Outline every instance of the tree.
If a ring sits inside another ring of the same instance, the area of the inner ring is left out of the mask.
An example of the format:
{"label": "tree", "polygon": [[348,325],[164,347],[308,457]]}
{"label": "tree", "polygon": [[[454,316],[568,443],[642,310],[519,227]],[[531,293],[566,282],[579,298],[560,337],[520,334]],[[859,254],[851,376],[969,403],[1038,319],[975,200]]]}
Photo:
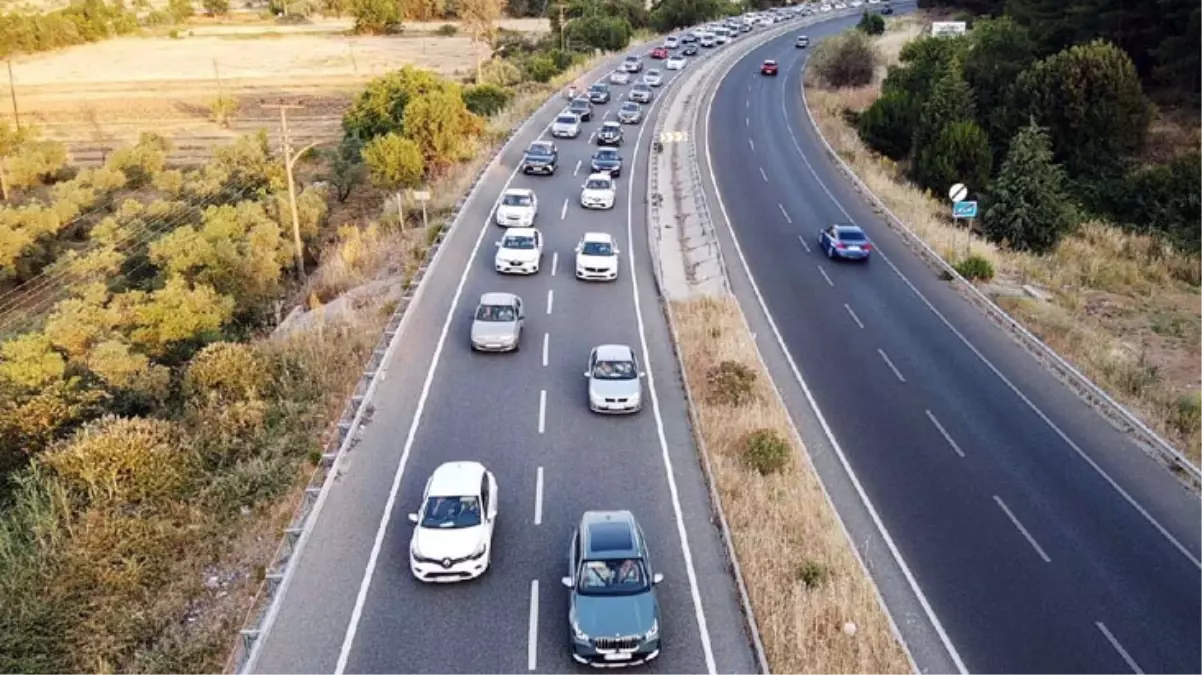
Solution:
{"label": "tree", "polygon": [[975,121],[975,109],[971,91],[962,76],[961,64],[957,58],[942,63],[929,97],[925,100],[915,129],[912,150],[917,158],[927,146],[935,145],[944,128],[958,122]]}
{"label": "tree", "polygon": [[175,23],[183,23],[192,17],[195,12],[192,0],[168,0],[167,9],[169,15]]}
{"label": "tree", "polygon": [[190,284],[180,276],[168,280],[164,287],[148,294],[140,291],[129,292],[115,297],[119,302],[121,313],[126,316],[126,323],[133,346],[153,357],[181,361],[202,345],[220,339],[222,329],[234,315],[235,303],[232,298],[220,295],[210,286],[202,284]]}
{"label": "tree", "polygon": [[331,164],[330,181],[335,188],[335,195],[339,202],[345,202],[353,189],[361,180],[365,172],[361,154],[364,144],[357,134],[349,134],[344,136],[338,148],[333,153],[333,160]]}
{"label": "tree", "polygon": [[571,20],[565,28],[568,44],[575,48],[584,47],[612,52],[624,49],[629,43],[633,30],[630,23],[624,18],[593,15]]}
{"label": "tree", "polygon": [[658,32],[665,33],[681,28],[698,25],[706,21],[713,20],[725,15],[725,8],[729,6],[725,0],[662,0],[654,5],[649,18],[649,22],[652,28]]}
{"label": "tree", "polygon": [[883,17],[878,14],[869,12],[865,10],[862,15],[861,19],[858,23],[856,28],[866,34],[871,36],[882,35],[885,31],[885,22]]}
{"label": "tree", "polygon": [[468,111],[461,94],[456,87],[424,94],[411,101],[406,111],[402,134],[416,143],[422,153],[427,171],[437,171],[465,158],[468,142],[479,130],[479,120]]}
{"label": "tree", "polygon": [[24,127],[19,130],[12,127],[6,122],[0,122],[0,198],[7,202],[9,198],[8,161],[30,137],[30,127]]}
{"label": "tree", "polygon": [[965,80],[973,92],[977,108],[978,123],[989,133],[996,156],[1000,159],[1011,136],[1007,131],[1004,118],[1006,95],[1021,73],[1036,61],[1035,45],[1028,30],[1008,17],[1002,17],[977,21],[969,37],[970,47],[964,55],[963,66]]}
{"label": "tree", "polygon": [[872,82],[877,62],[877,54],[869,38],[860,31],[852,31],[825,40],[820,43],[811,59],[814,72],[826,86],[837,88],[865,86]]}
{"label": "tree", "polygon": [[399,4],[394,0],[350,0],[348,9],[350,14],[355,20],[353,31],[357,34],[386,34],[395,32],[400,25],[401,19]]}
{"label": "tree", "polygon": [[411,100],[426,93],[447,88],[451,84],[431,71],[410,66],[405,66],[400,69],[371,80],[343,116],[342,123],[344,135],[355,135],[365,143],[380,135],[400,131],[403,125],[406,108]]}
{"label": "tree", "polygon": [[927,36],[912,40],[904,45],[899,54],[899,65],[890,67],[887,76],[882,84],[882,92],[886,94],[896,92],[910,97],[920,111],[935,84],[947,63],[961,55],[967,46],[965,37],[935,37]]}
{"label": "tree", "polygon": [[901,92],[893,91],[882,95],[857,117],[856,126],[861,138],[870,148],[896,161],[901,161],[910,155],[915,127],[920,113],[912,98]]}
{"label": "tree", "polygon": [[1066,189],[1063,169],[1054,162],[1047,132],[1033,121],[1022,129],[1010,143],[1009,150],[997,177],[986,193],[983,223],[986,234],[993,241],[1007,243],[1013,250],[1043,253],[1051,250],[1076,223],[1075,212]]}
{"label": "tree", "polygon": [[1063,165],[1071,177],[1097,181],[1121,173],[1127,160],[1143,148],[1151,116],[1151,109],[1129,56],[1111,44],[1097,40],[1087,44],[1074,47],[1049,57],[1022,73],[1012,88],[1007,107],[1011,123],[1021,115],[1033,115],[1039,124],[1047,128],[1056,160]]}
{"label": "tree", "polygon": [[951,185],[962,183],[975,193],[985,188],[988,184],[993,164],[992,152],[987,134],[972,120],[954,122],[943,127],[933,144],[919,148],[914,168],[914,178],[919,185],[938,194],[945,192]]}
{"label": "tree", "polygon": [[461,21],[471,35],[475,57],[477,81],[481,81],[482,67],[482,59],[480,51],[481,44],[487,41],[493,34],[496,21],[501,18],[504,7],[504,0],[457,0],[457,13]]}
{"label": "tree", "polygon": [[362,155],[373,183],[376,187],[394,192],[397,205],[399,220],[403,228],[403,190],[420,185],[425,173],[425,162],[420,146],[412,140],[394,133],[390,133],[372,140],[363,148]]}
{"label": "tree", "polygon": [[230,4],[229,0],[202,0],[202,6],[208,13],[217,16],[223,16],[228,14],[230,10]]}
{"label": "tree", "polygon": [[505,108],[511,100],[513,95],[511,91],[500,86],[489,84],[480,84],[464,88],[462,95],[465,105],[470,112],[481,117],[491,117]]}

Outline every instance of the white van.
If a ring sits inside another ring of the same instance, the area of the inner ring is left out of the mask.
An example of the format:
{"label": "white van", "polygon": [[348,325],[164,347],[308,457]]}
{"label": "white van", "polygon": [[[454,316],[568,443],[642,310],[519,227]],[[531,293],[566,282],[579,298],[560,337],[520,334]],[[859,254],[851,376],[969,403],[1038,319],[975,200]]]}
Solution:
{"label": "white van", "polygon": [[728,43],[730,34],[729,29],[723,27],[719,27],[714,30],[714,39],[717,44],[724,45]]}

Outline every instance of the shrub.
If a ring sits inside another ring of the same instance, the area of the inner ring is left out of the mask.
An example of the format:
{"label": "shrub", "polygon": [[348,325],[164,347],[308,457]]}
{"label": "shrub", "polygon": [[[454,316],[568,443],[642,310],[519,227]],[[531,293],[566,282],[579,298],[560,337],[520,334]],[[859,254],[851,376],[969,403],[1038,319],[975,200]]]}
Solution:
{"label": "shrub", "polygon": [[1064,186],[1063,169],[1054,163],[1047,134],[1041,127],[1032,124],[1019,132],[1011,143],[1007,156],[996,179],[986,193],[983,223],[987,236],[993,241],[1006,243],[1015,250],[1043,253],[1051,250],[1065,233],[1076,224],[1075,213]]}
{"label": "shrub", "polygon": [[253,347],[246,344],[226,342],[216,342],[206,346],[194,356],[188,365],[184,377],[184,391],[189,398],[201,398],[205,402],[224,402],[247,401],[257,399],[267,386],[267,376],[266,365]]}
{"label": "shrub", "polygon": [[900,92],[890,92],[883,95],[856,117],[856,127],[863,141],[875,151],[896,161],[904,159],[909,156],[912,145],[914,127],[917,122],[919,111],[915,105],[912,98]]}
{"label": "shrub", "polygon": [[744,464],[761,475],[766,475],[782,472],[788,465],[792,448],[788,440],[776,431],[769,429],[760,429],[748,434],[741,441]]}
{"label": "shrub", "polygon": [[1201,248],[1199,223],[1202,218],[1202,156],[1196,150],[1183,154],[1164,164],[1140,168],[1107,185],[1100,192],[1101,200],[1100,209],[1119,223],[1137,231],[1163,234],[1176,245],[1186,250],[1198,252]]}
{"label": "shrub", "polygon": [[971,255],[965,259],[954,264],[953,266],[957,273],[966,279],[973,281],[986,281],[991,280],[994,276],[994,270],[992,265],[989,260],[977,255]]}
{"label": "shrub", "polygon": [[1183,435],[1187,435],[1197,432],[1202,424],[1202,393],[1196,392],[1178,398],[1174,413],[1171,419],[1174,428]]}
{"label": "shrub", "polygon": [[885,22],[882,16],[875,13],[871,13],[866,10],[863,13],[861,19],[857,24],[856,28],[866,34],[871,36],[882,35],[885,31]]}
{"label": "shrub", "polygon": [[222,16],[228,14],[230,10],[230,0],[202,0],[202,7],[210,14],[217,16]]}
{"label": "shrub", "polygon": [[495,58],[482,65],[478,84],[485,84],[500,87],[509,87],[521,83],[523,76],[522,69],[507,59]]}
{"label": "shrub", "polygon": [[709,397],[715,403],[732,406],[742,406],[754,400],[755,396],[754,386],[757,378],[756,372],[751,368],[740,362],[727,360],[720,363],[710,369],[706,375]]}
{"label": "shrub", "polygon": [[606,51],[618,51],[625,48],[629,43],[633,30],[630,23],[625,18],[595,15],[575,19],[568,23],[565,31],[568,43],[577,48],[584,47]]}
{"label": "shrub", "polygon": [[526,57],[521,62],[521,69],[523,73],[523,79],[541,83],[547,83],[562,71],[550,55],[540,53]]}
{"label": "shrub", "polygon": [[814,589],[820,586],[826,579],[828,575],[827,569],[819,563],[809,560],[805,560],[800,563],[796,571],[797,580],[801,582],[808,589]]}
{"label": "shrub", "polygon": [[958,182],[963,183],[975,193],[988,185],[993,163],[992,151],[987,134],[973,121],[958,121],[944,127],[932,144],[916,149],[917,157],[913,169],[914,177],[919,186],[938,194],[946,191],[949,187]]}
{"label": "shrub", "polygon": [[435,32],[436,35],[447,37],[454,36],[458,33],[458,27],[453,24],[442,24]]}
{"label": "shrub", "polygon": [[877,55],[874,47],[868,37],[860,32],[854,31],[830,38],[819,43],[811,59],[814,72],[824,85],[835,88],[863,86],[871,84],[877,61]]}
{"label": "shrub", "polygon": [[452,84],[430,71],[409,66],[405,66],[400,69],[371,80],[343,116],[342,125],[345,136],[355,136],[365,143],[376,137],[401,130],[406,110],[411,100],[426,93],[449,88]]}
{"label": "shrub", "polygon": [[481,117],[491,117],[505,108],[511,102],[513,95],[511,91],[502,87],[490,84],[481,84],[464,88],[463,93],[463,100],[469,111]]}

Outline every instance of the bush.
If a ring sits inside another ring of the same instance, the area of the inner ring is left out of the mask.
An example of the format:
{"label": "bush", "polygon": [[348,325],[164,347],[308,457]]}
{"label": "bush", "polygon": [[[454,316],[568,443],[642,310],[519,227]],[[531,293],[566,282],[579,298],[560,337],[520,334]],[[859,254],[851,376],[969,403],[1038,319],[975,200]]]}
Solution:
{"label": "bush", "polygon": [[884,33],[886,27],[884,18],[878,14],[868,12],[867,10],[863,12],[861,19],[857,24],[856,28],[866,34],[872,36],[880,35]]}
{"label": "bush", "polygon": [[1047,134],[1041,127],[1031,124],[1019,132],[1012,142],[999,174],[986,193],[983,223],[986,234],[991,240],[1008,244],[1014,250],[1043,253],[1051,250],[1076,223],[1076,215],[1066,190],[1063,172],[1060,166],[1054,163]]}
{"label": "bush", "polygon": [[744,462],[747,467],[762,475],[767,475],[781,472],[788,466],[792,449],[789,441],[776,431],[769,429],[761,429],[750,433],[742,439],[742,453]]}
{"label": "bush", "polygon": [[491,85],[499,87],[509,87],[521,83],[523,76],[522,69],[507,59],[501,58],[495,58],[482,65],[478,84]]}
{"label": "bush", "polygon": [[713,367],[707,372],[706,377],[710,400],[721,405],[741,406],[751,402],[755,399],[755,392],[754,387],[757,377],[756,371],[740,362],[726,360]]}
{"label": "bush", "polygon": [[230,403],[257,399],[267,386],[267,374],[266,365],[253,347],[246,344],[226,342],[216,342],[206,346],[192,358],[186,369],[184,377],[184,392],[190,399],[201,399],[206,403]]}
{"label": "bush", "polygon": [[575,48],[599,49],[612,52],[624,49],[629,43],[633,30],[629,22],[623,18],[594,15],[575,19],[568,23],[565,30],[568,43]]}
{"label": "bush", "polygon": [[1202,219],[1202,156],[1196,150],[1183,154],[1164,164],[1140,168],[1107,185],[1099,193],[1102,198],[1099,210],[1105,213],[1119,223],[1135,231],[1162,234],[1177,246],[1197,253],[1201,248],[1199,223]]}
{"label": "bush", "polygon": [[435,31],[436,35],[447,37],[454,36],[458,33],[458,27],[452,24],[444,24]]}
{"label": "bush", "polygon": [[1174,428],[1182,435],[1188,435],[1197,432],[1202,422],[1202,393],[1195,392],[1180,397],[1177,401],[1171,421]]}
{"label": "bush", "polygon": [[811,59],[814,72],[824,85],[835,88],[865,86],[872,82],[877,60],[877,55],[874,47],[867,36],[860,32],[854,31],[830,38],[819,43]]}
{"label": "bush", "polygon": [[230,4],[229,0],[202,0],[202,6],[208,14],[218,16],[222,16],[228,14],[230,10]]}
{"label": "bush", "polygon": [[862,140],[873,150],[896,161],[900,161],[909,156],[912,147],[913,131],[919,115],[919,111],[912,98],[900,92],[890,92],[883,95],[857,116],[856,127]]}
{"label": "bush", "polygon": [[523,73],[523,79],[541,83],[547,83],[562,71],[549,54],[534,54],[523,59],[520,66]]}
{"label": "bush", "polygon": [[932,144],[916,149],[917,157],[913,169],[914,178],[918,185],[937,194],[942,193],[958,182],[963,183],[975,194],[988,185],[993,164],[992,151],[988,136],[974,121],[958,121],[945,126]]}
{"label": "bush", "polygon": [[345,135],[358,137],[364,144],[376,137],[401,130],[406,109],[412,99],[426,93],[449,88],[452,84],[430,71],[409,66],[405,66],[400,69],[371,80],[343,115],[342,126]]}
{"label": "bush", "polygon": [[356,34],[387,34],[397,32],[401,22],[401,16],[399,4],[393,0],[351,0],[349,10],[350,15],[355,19],[353,30]]}
{"label": "bush", "polygon": [[961,276],[970,281],[990,281],[994,276],[994,270],[989,260],[977,255],[971,255],[965,259],[954,264],[953,267],[956,271]]}
{"label": "bush", "polygon": [[491,84],[481,84],[465,88],[463,92],[463,100],[469,111],[476,115],[483,117],[491,117],[505,108],[512,99],[513,95],[510,90]]}

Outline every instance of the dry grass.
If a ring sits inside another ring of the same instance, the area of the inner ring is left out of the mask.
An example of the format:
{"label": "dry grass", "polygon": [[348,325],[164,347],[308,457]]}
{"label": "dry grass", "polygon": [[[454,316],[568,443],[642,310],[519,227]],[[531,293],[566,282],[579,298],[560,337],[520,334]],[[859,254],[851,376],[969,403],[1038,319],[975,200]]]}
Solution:
{"label": "dry grass", "polygon": [[[872,85],[857,89],[827,90],[806,81],[808,107],[826,139],[862,180],[910,229],[952,264],[971,254],[989,259],[998,276],[984,291],[995,296],[1022,295],[1022,284],[1043,289],[1050,300],[1001,298],[1003,307],[1091,379],[1184,452],[1196,464],[1202,456],[1202,439],[1197,410],[1202,354],[1202,307],[1198,298],[1202,273],[1198,256],[1187,255],[1149,237],[1126,233],[1102,223],[1086,223],[1050,254],[1039,256],[1010,252],[952,225],[943,196],[924,194],[903,179],[899,165],[870,151],[842,116],[845,110],[862,110],[878,98],[884,67]],[[892,23],[878,44],[884,63],[895,62],[900,47],[919,30],[919,20],[909,18]],[[1171,116],[1160,116],[1154,137],[1179,138],[1189,134],[1169,124]]]}
{"label": "dry grass", "polygon": [[[875,587],[860,565],[767,373],[763,368],[737,303],[731,298],[671,302],[671,312],[702,436],[762,637],[772,673],[906,673],[912,670],[877,596]],[[781,473],[763,476],[746,468],[740,445],[748,433],[768,428],[791,440],[792,459]],[[729,361],[742,364],[756,373],[751,402],[736,406],[716,403],[714,385],[707,376],[716,365]],[[842,626],[851,621],[858,627],[853,636],[845,633]]]}

